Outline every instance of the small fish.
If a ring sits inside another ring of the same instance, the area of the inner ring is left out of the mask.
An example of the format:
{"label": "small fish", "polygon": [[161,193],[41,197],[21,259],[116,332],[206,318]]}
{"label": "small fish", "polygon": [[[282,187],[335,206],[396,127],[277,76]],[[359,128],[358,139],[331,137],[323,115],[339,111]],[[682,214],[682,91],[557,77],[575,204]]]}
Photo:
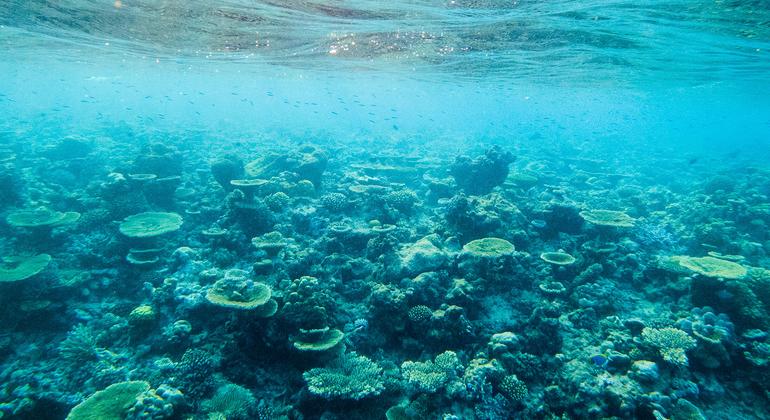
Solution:
{"label": "small fish", "polygon": [[606,356],[599,354],[600,355],[595,355],[591,357],[591,361],[598,367],[604,368],[607,364],[608,360]]}

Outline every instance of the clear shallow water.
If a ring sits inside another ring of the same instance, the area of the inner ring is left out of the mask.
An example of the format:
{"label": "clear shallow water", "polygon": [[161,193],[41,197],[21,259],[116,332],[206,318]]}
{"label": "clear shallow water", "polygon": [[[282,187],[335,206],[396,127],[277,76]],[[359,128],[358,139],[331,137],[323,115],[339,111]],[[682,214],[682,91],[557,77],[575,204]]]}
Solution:
{"label": "clear shallow water", "polygon": [[[39,415],[47,406],[26,407],[25,398],[48,400],[60,415],[95,391],[129,376],[124,369],[153,376],[164,362],[167,370],[151,386],[167,380],[187,391],[178,375],[186,347],[136,354],[137,346],[170,346],[166,327],[190,313],[178,301],[155,304],[159,323],[145,341],[105,340],[122,361],[99,355],[99,377],[91,383],[59,365],[60,342],[81,322],[98,332],[111,328],[99,320],[114,311],[125,325],[126,310],[148,302],[147,289],[137,290],[136,277],[159,289],[166,273],[178,275],[186,288],[210,287],[179,267],[178,246],[189,245],[200,255],[196,267],[249,268],[255,257],[247,224],[238,220],[228,184],[212,181],[210,165],[231,153],[248,163],[275,148],[282,152],[306,143],[318,144],[331,159],[317,197],[299,197],[288,212],[276,211],[277,226],[306,250],[348,252],[373,271],[383,270],[377,257],[330,240],[330,223],[352,223],[366,231],[370,219],[379,217],[399,226],[399,248],[414,243],[429,232],[439,232],[451,258],[474,233],[455,232],[444,200],[460,192],[448,171],[458,154],[476,156],[493,143],[517,155],[509,182],[499,187],[483,210],[505,219],[498,230],[484,231],[514,241],[528,267],[514,276],[528,280],[513,287],[487,284],[492,291],[468,303],[470,324],[479,335],[457,348],[465,363],[487,347],[488,336],[508,328],[522,337],[523,351],[537,354],[539,374],[527,379],[533,403],[514,412],[543,417],[544,386],[554,383],[573,389],[630,380],[622,371],[604,381],[604,333],[595,327],[614,315],[660,326],[703,317],[708,298],[690,302],[686,282],[693,272],[661,274],[653,262],[661,255],[742,254],[748,267],[769,267],[767,199],[770,194],[767,166],[770,150],[770,4],[765,1],[450,1],[121,1],[0,1],[0,181],[22,191],[12,205],[2,201],[3,217],[16,208],[46,207],[83,213],[79,225],[55,229],[52,243],[2,222],[0,255],[50,253],[54,258],[44,280],[60,286],[76,270],[99,278],[81,287],[30,292],[19,299],[34,309],[3,308],[13,327],[0,333],[1,373],[0,412]],[[758,389],[768,384],[746,373],[761,367],[770,345],[755,328],[768,328],[727,304],[713,310],[730,316],[737,332],[724,340],[732,366],[721,358],[718,370],[737,369],[733,378],[720,374],[692,352],[692,370],[672,368],[626,329],[605,323],[600,326],[627,338],[617,348],[630,354],[632,346],[657,363],[664,376],[659,392],[678,398],[699,385],[703,396],[685,395],[711,416],[733,407],[724,395],[741,395],[734,413],[761,418],[767,407]],[[244,351],[224,355],[229,365],[260,369],[256,376],[227,371],[227,380],[244,385],[279,411],[301,410],[311,419],[328,407],[308,397],[302,373],[315,365],[286,352],[290,333],[282,314],[262,324],[213,310],[192,320],[197,332],[223,346],[218,327],[232,324]],[[350,267],[325,257],[288,278],[283,266],[269,282],[278,297],[296,275],[312,274],[335,286],[341,309],[329,326],[341,329],[359,319],[371,321],[371,335],[355,335],[351,347],[381,363],[399,367],[404,361],[429,359],[449,347],[450,338],[424,349],[413,343],[425,336],[387,329],[405,314],[378,314],[369,294],[334,282]],[[412,215],[378,205],[332,214],[318,198],[367,181],[370,162],[419,166],[420,176],[405,187],[397,172],[385,191],[400,193],[414,189],[423,202]],[[184,213],[185,225],[162,251],[156,276],[126,263],[126,240],[115,227],[127,215],[152,209]],[[573,209],[606,208],[626,211],[641,222],[638,229],[613,236],[586,223],[567,232],[543,233],[553,202]],[[571,297],[551,298],[536,286],[553,272],[537,256],[563,248],[578,257],[580,270],[560,272]],[[116,171],[133,174],[169,169],[159,178],[182,185],[160,198],[135,181],[124,198]],[[549,400],[551,414],[630,416],[627,408],[582,409],[612,399],[594,389],[567,409]],[[551,300],[561,304],[564,342],[557,349],[530,308],[547,317]],[[229,254],[199,234],[219,222],[238,236]],[[584,322],[578,297],[598,299],[620,289],[601,314]],[[594,263],[608,265],[606,277],[590,284],[571,284],[571,278]],[[413,396],[405,385],[403,391],[371,402],[376,417]],[[24,318],[27,312],[59,323],[42,332]],[[521,189],[514,178],[521,173],[541,176],[538,185]],[[433,298],[409,301],[439,308],[447,291],[439,287]],[[287,353],[289,360],[251,360],[254,345],[268,358]],[[573,383],[555,367],[566,360],[572,363]],[[50,357],[41,365],[26,348],[44,349]],[[489,410],[476,397],[464,401],[464,409]],[[648,419],[654,410],[641,403],[635,414]],[[744,289],[718,290],[719,299],[727,299]],[[307,222],[307,207],[318,208],[321,216]],[[674,410],[672,400],[659,402],[668,417]],[[439,200],[431,196],[433,187],[451,192]],[[52,380],[39,379],[49,367],[57,373]],[[337,414],[362,407],[341,403]],[[290,253],[282,263],[300,265]],[[519,206],[516,217],[504,213]],[[462,274],[452,271],[445,283]]]}
{"label": "clear shallow water", "polygon": [[558,136],[565,139],[625,139],[634,144],[645,141],[715,144],[761,142],[768,125],[766,93],[770,85],[770,22],[763,2],[534,2],[277,2],[137,1],[118,3],[79,1],[6,1],[0,4],[0,41],[3,51],[0,109],[6,118],[30,119],[43,113],[49,118],[93,123],[118,120],[195,126],[198,130],[226,125],[231,130],[270,127],[284,130],[325,129],[342,136],[364,133],[386,135]]}

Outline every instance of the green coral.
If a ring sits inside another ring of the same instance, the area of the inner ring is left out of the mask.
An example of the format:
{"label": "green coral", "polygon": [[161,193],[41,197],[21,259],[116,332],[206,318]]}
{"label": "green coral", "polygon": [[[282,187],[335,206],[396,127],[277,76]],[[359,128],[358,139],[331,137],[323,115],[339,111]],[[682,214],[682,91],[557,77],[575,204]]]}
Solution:
{"label": "green coral", "polygon": [[747,269],[743,266],[734,262],[709,256],[703,257],[676,256],[672,258],[681,266],[695,272],[705,276],[710,277],[729,279],[739,279],[744,277],[747,273]]}
{"label": "green coral", "polygon": [[528,389],[525,383],[519,379],[516,375],[506,375],[501,381],[498,386],[498,388],[503,396],[514,402],[519,402],[524,400],[528,394]]}
{"label": "green coral", "polygon": [[209,415],[218,414],[227,419],[235,420],[244,419],[242,420],[253,418],[252,414],[257,406],[257,402],[251,391],[241,386],[234,384],[227,384],[218,388],[214,395],[203,403],[203,408],[211,414]]}
{"label": "green coral", "polygon": [[542,260],[551,264],[564,266],[573,264],[576,260],[573,256],[561,251],[556,252],[547,252],[541,253],[540,257]]}
{"label": "green coral", "polygon": [[45,207],[41,207],[36,209],[28,209],[18,210],[10,213],[6,216],[6,220],[11,226],[18,227],[26,227],[30,228],[39,227],[54,227],[76,222],[80,217],[80,213],[74,212],[60,212],[49,209]]}
{"label": "green coral", "polygon": [[425,305],[417,305],[409,309],[408,313],[408,317],[411,322],[417,323],[421,323],[430,320],[433,314],[433,312],[430,308]]}
{"label": "green coral", "polygon": [[13,282],[23,280],[31,277],[39,273],[47,267],[51,260],[51,256],[47,254],[40,254],[33,256],[25,257],[19,256],[3,257],[0,263],[0,283],[5,282]]}
{"label": "green coral", "polygon": [[464,246],[463,247],[463,253],[481,257],[493,258],[512,254],[515,250],[515,246],[505,239],[489,237],[471,241]]}
{"label": "green coral", "polygon": [[458,370],[462,369],[462,365],[456,353],[452,351],[446,351],[435,357],[434,361],[419,362],[409,361],[403,362],[401,366],[402,375],[408,382],[416,387],[419,391],[432,393],[437,391],[446,385],[449,381],[455,377]]}
{"label": "green coral", "polygon": [[140,305],[131,311],[128,317],[128,321],[130,325],[136,325],[134,326],[151,324],[155,319],[156,313],[153,307],[149,305]]}
{"label": "green coral", "polygon": [[586,210],[580,212],[579,215],[586,221],[594,225],[614,227],[634,227],[635,219],[622,212],[609,210]]}
{"label": "green coral", "polygon": [[328,367],[312,369],[304,373],[303,377],[307,383],[309,391],[313,394],[328,399],[338,399],[359,400],[371,396],[379,395],[384,389],[384,380],[382,376],[382,368],[376,363],[364,356],[358,356],[355,352],[344,356]]}
{"label": "green coral", "polygon": [[135,238],[144,238],[153,237],[178,230],[183,223],[183,219],[178,213],[162,212],[145,212],[126,217],[123,222],[119,225],[119,230],[124,236]]}
{"label": "green coral", "polygon": [[300,334],[293,339],[293,346],[298,350],[306,352],[321,352],[329,350],[336,347],[341,342],[344,337],[344,333],[337,329],[331,329],[326,327],[319,329],[300,329]]}
{"label": "green coral", "polygon": [[657,348],[664,360],[678,366],[688,366],[688,360],[685,352],[696,347],[696,340],[688,335],[685,331],[675,328],[668,327],[659,329],[655,328],[645,327],[642,332],[642,340],[647,344]]}
{"label": "green coral", "polygon": [[271,288],[266,284],[259,282],[255,282],[245,277],[245,273],[241,270],[228,270],[223,278],[216,281],[206,293],[206,299],[211,303],[218,306],[229,308],[245,310],[258,310],[265,316],[272,316],[277,308],[277,303],[271,299],[272,293]]}
{"label": "green coral", "polygon": [[151,385],[144,381],[128,381],[114,384],[92,395],[72,409],[66,419],[69,420],[122,420],[125,416],[133,403],[136,401],[137,397],[149,389]]}

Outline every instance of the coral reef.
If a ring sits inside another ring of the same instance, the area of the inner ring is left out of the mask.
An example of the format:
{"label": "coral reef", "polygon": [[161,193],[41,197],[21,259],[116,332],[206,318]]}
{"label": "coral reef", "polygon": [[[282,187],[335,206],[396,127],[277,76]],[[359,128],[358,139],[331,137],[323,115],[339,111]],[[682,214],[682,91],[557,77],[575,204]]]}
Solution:
{"label": "coral reef", "polygon": [[[87,139],[63,141],[26,154],[23,175],[10,184],[0,175],[3,214],[0,275],[0,416],[11,418],[68,418],[187,419],[302,419],[319,418],[458,419],[655,418],[768,417],[767,391],[770,384],[770,273],[768,269],[770,173],[737,171],[735,176],[704,179],[704,173],[664,161],[653,175],[642,173],[632,160],[604,162],[591,154],[564,160],[536,150],[517,150],[517,159],[501,145],[491,145],[480,157],[453,156],[447,148],[400,145],[374,150],[334,146],[334,142],[305,146],[289,141],[242,143],[219,139],[200,148],[158,139],[115,145]],[[74,175],[54,185],[41,166],[55,161],[69,169],[79,159],[89,159]]]}

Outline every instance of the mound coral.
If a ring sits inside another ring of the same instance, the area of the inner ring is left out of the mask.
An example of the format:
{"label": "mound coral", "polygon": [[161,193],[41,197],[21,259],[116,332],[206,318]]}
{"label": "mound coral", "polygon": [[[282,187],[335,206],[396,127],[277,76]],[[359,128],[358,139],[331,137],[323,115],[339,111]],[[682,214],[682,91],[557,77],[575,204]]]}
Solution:
{"label": "mound coral", "polygon": [[449,171],[459,186],[469,194],[480,195],[490,193],[494,187],[502,184],[508,175],[509,171],[509,166],[514,160],[514,156],[509,152],[504,151],[500,148],[496,146],[486,151],[484,155],[472,159],[466,156],[458,156]]}

